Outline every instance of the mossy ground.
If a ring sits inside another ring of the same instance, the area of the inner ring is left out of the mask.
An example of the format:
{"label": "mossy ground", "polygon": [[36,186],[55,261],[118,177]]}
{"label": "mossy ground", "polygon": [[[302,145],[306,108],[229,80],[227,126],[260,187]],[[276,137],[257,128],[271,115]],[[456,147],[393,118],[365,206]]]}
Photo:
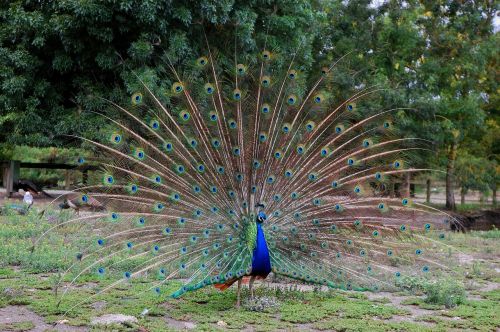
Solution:
{"label": "mossy ground", "polygon": [[[61,296],[70,284],[70,277],[63,278],[62,285],[56,286],[61,279],[58,272],[67,268],[83,240],[72,234],[78,230],[71,229],[43,244],[47,248],[30,255],[29,250],[33,244],[33,238],[47,229],[47,225],[39,222],[36,216],[0,216],[0,310],[21,306],[28,309],[49,325],[65,319],[66,328],[79,326],[79,330],[104,331],[165,331],[182,329],[187,327],[199,330],[248,330],[263,331],[288,330],[384,331],[432,331],[467,330],[494,331],[500,328],[500,318],[498,314],[500,298],[500,278],[498,273],[500,240],[495,233],[448,234],[448,241],[462,250],[472,262],[464,262],[463,268],[464,280],[459,281],[467,291],[467,297],[455,307],[446,308],[445,302],[434,303],[420,293],[426,286],[413,279],[410,293],[361,293],[332,290],[324,291],[301,291],[294,288],[278,289],[265,285],[257,288],[257,296],[275,297],[280,305],[272,310],[258,312],[235,308],[236,295],[234,287],[224,292],[209,288],[190,293],[180,299],[172,299],[162,295],[155,295],[151,288],[153,276],[138,278],[103,293],[98,293],[111,283],[111,279],[85,275],[74,283],[59,304]],[[91,318],[109,313],[131,315],[138,318],[138,324],[103,326],[94,327],[90,325]],[[38,323],[30,320],[5,323],[0,314],[0,331],[28,331]],[[461,290],[449,283],[438,289],[452,289],[446,293],[438,292],[436,298],[459,294]],[[66,243],[63,251],[47,250],[56,243]],[[181,284],[176,281],[171,281],[166,285],[173,290]],[[249,295],[245,288],[243,298]],[[141,315],[146,309],[148,314]],[[81,301],[90,297],[90,301]]]}

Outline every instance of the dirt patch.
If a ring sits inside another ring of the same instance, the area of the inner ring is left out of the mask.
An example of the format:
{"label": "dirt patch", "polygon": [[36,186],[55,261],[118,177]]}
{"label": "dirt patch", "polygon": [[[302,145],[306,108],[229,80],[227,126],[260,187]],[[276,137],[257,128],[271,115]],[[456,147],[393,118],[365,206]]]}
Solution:
{"label": "dirt patch", "polygon": [[127,315],[119,314],[107,314],[102,316],[96,317],[91,320],[91,325],[101,325],[122,324],[130,324],[137,323],[138,321],[136,317]]}
{"label": "dirt patch", "polygon": [[107,303],[106,301],[97,301],[99,302],[95,302],[91,304],[91,307],[96,310],[98,311],[102,310],[106,307]]}
{"label": "dirt patch", "polygon": [[326,286],[311,285],[300,283],[279,283],[268,281],[266,280],[272,280],[272,278],[267,278],[269,279],[256,281],[255,280],[254,287],[255,288],[263,287],[273,289],[279,288],[280,289],[288,289],[302,291],[311,291],[316,290],[327,291],[330,289]]}
{"label": "dirt patch", "polygon": [[406,310],[410,312],[410,316],[414,319],[419,316],[426,315],[434,314],[436,310],[423,309],[417,306],[413,305],[405,305],[401,303],[409,297],[405,296],[398,296],[393,293],[389,292],[379,292],[377,293],[366,293],[366,294],[370,300],[375,300],[383,298],[387,298],[390,302],[388,303],[400,309]]}
{"label": "dirt patch", "polygon": [[460,264],[464,265],[468,265],[473,264],[476,260],[472,255],[463,253],[459,252],[461,253],[458,253],[458,259]]}
{"label": "dirt patch", "polygon": [[320,331],[322,330],[315,329],[313,324],[311,323],[308,323],[304,324],[297,324],[295,325],[293,330],[301,331],[305,331],[314,332]]}
{"label": "dirt patch", "polygon": [[0,325],[6,325],[14,323],[30,322],[33,324],[33,328],[29,331],[34,332],[42,332],[47,330],[64,331],[76,331],[80,332],[89,330],[88,328],[84,327],[71,326],[62,324],[52,325],[45,322],[42,317],[31,311],[27,307],[21,306],[8,306],[0,309]]}
{"label": "dirt patch", "polygon": [[[405,322],[416,323],[429,327],[435,326],[435,323],[422,320],[417,321],[416,319],[417,317],[409,316],[402,316],[394,315],[394,316],[388,319],[373,318],[375,319],[373,320],[378,320],[389,323],[398,323]],[[419,316],[419,317],[423,317],[424,316]]]}
{"label": "dirt patch", "polygon": [[183,321],[174,319],[170,317],[164,317],[165,322],[166,322],[169,327],[178,330],[189,330],[194,329],[197,327],[196,323],[188,321]]}
{"label": "dirt patch", "polygon": [[500,228],[500,209],[494,210],[483,210],[471,212],[460,214],[452,214],[459,222],[451,222],[450,228],[453,230],[465,231],[466,230],[480,230],[487,231],[493,229],[493,227]]}
{"label": "dirt patch", "polygon": [[64,282],[64,283],[60,285],[60,290],[62,291],[78,289],[93,289],[99,286],[99,284],[95,282],[77,283]]}
{"label": "dirt patch", "polygon": [[499,283],[487,281],[487,282],[482,285],[481,286],[480,291],[485,292],[487,292],[495,290],[499,288],[500,288],[500,284]]}

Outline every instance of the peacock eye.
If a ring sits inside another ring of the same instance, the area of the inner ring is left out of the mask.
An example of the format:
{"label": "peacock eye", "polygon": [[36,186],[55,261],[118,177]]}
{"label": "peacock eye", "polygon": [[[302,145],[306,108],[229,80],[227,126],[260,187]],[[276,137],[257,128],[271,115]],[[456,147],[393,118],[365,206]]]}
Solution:
{"label": "peacock eye", "polygon": [[262,82],[262,86],[267,87],[269,87],[270,83],[270,77],[266,76],[265,75],[262,79],[261,84]]}
{"label": "peacock eye", "polygon": [[233,92],[233,99],[237,101],[241,99],[241,91],[239,89],[235,89]]}
{"label": "peacock eye", "polygon": [[208,62],[208,61],[207,57],[203,56],[201,57],[199,57],[196,61],[197,65],[201,67],[205,66]]}
{"label": "peacock eye", "polygon": [[138,92],[133,94],[131,100],[132,98],[132,103],[133,105],[137,105],[141,104],[142,100],[143,97],[141,93]]}
{"label": "peacock eye", "polygon": [[184,88],[182,83],[180,82],[175,82],[174,84],[173,82],[172,88],[173,92],[177,94],[183,91]]}
{"label": "peacock eye", "polygon": [[214,88],[212,84],[208,83],[206,84],[205,84],[204,88],[206,93],[208,94],[212,94],[214,92]]}
{"label": "peacock eye", "polygon": [[266,114],[270,112],[270,106],[267,104],[263,104],[261,108],[261,112],[264,114]]}

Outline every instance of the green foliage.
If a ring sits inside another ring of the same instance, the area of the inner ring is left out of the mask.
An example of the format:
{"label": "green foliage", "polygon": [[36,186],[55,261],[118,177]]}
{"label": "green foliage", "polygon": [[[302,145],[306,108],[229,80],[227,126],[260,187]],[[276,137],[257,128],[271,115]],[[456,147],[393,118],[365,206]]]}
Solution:
{"label": "green foliage", "polygon": [[[87,158],[89,153],[83,149],[76,148],[40,147],[32,147],[24,145],[20,146],[8,144],[0,144],[0,160],[19,160],[25,162],[32,162],[63,163],[76,165],[78,157],[82,157]],[[65,170],[31,169],[21,168],[20,178],[30,180],[36,184],[43,187],[54,187],[62,184],[65,178]],[[75,181],[79,181],[82,177],[80,172],[76,171],[72,171],[72,176]]]}
{"label": "green foliage", "polygon": [[[2,258],[0,266],[17,265],[36,273],[47,272],[51,272],[69,267],[75,256],[75,247],[71,247],[63,244],[64,239],[57,235],[51,235],[37,247],[37,249],[32,254],[31,250],[37,238],[50,227],[50,224],[40,219],[37,211],[32,208],[27,216],[23,216],[15,214],[0,217],[0,255]],[[53,246],[58,246],[66,250],[53,250]],[[78,245],[78,239],[75,238],[74,246]]]}
{"label": "green foliage", "polygon": [[252,299],[250,298],[243,303],[243,306],[246,310],[258,312],[275,312],[278,307],[279,307],[279,303],[275,297],[267,297],[263,296],[265,297],[255,297]]}
{"label": "green foliage", "polygon": [[456,172],[456,178],[464,193],[471,189],[479,190],[483,192],[489,191],[489,185],[494,179],[495,168],[492,162],[490,162],[487,158],[474,156],[468,152],[464,152],[457,157]]}
{"label": "green foliage", "polygon": [[[0,9],[0,64],[0,140],[10,143],[44,146],[70,144],[81,145],[81,141],[62,135],[75,134],[91,138],[97,137],[109,125],[105,119],[89,111],[104,111],[109,105],[103,98],[126,104],[129,95],[140,87],[139,79],[152,86],[159,95],[170,85],[167,64],[182,65],[207,52],[205,37],[223,67],[231,66],[235,50],[241,58],[252,59],[265,43],[268,49],[284,55],[276,60],[281,63],[297,52],[296,63],[305,77],[342,56],[347,55],[338,65],[330,94],[340,100],[350,97],[352,86],[364,87],[377,86],[381,89],[360,100],[360,110],[405,107],[414,109],[396,112],[393,116],[400,136],[425,138],[432,142],[435,153],[421,153],[410,165],[440,168],[447,164],[448,188],[453,184],[457,158],[457,179],[464,190],[489,187],[495,191],[500,180],[498,129],[498,87],[497,70],[499,49],[498,34],[492,30],[496,9],[494,2],[418,1],[402,2],[394,0],[375,6],[368,0],[318,2],[314,1],[201,1],[193,3],[133,0],[122,2],[92,0],[83,2],[61,2],[13,1]],[[54,182],[55,178],[47,177],[43,182]],[[10,152],[3,148],[3,160]]]}
{"label": "green foliage", "polygon": [[443,305],[447,308],[452,308],[464,303],[465,301],[465,291],[464,286],[455,281],[448,280],[443,282],[437,282],[427,283],[425,287],[425,291],[426,297],[425,302],[432,304],[436,304]]}
{"label": "green foliage", "polygon": [[426,279],[415,277],[402,277],[397,282],[397,286],[413,294],[420,294],[422,293],[426,295],[424,302],[433,305],[443,305],[447,308],[455,307],[465,302],[465,289],[462,283],[455,280],[449,279],[433,281],[429,281]]}
{"label": "green foliage", "polygon": [[5,331],[21,332],[25,331],[29,331],[35,328],[35,325],[30,321],[24,321],[24,322],[4,323],[0,324],[0,330]]}
{"label": "green foliage", "polygon": [[459,151],[456,163],[456,179],[461,188],[462,195],[466,194],[468,190],[472,189],[487,193],[491,190],[495,190],[500,180],[500,169],[498,165],[499,160],[497,148],[498,140],[497,134],[500,128],[496,121],[488,118],[483,127],[474,129],[481,134],[466,139],[464,145]]}
{"label": "green foliage", "polygon": [[[206,51],[204,33],[211,45],[232,57],[235,42],[241,51],[255,52],[261,47],[268,32],[267,43],[270,48],[288,52],[296,48],[300,41],[304,42],[306,63],[311,63],[310,47],[316,26],[309,23],[319,19],[319,12],[307,1],[281,1],[277,3],[237,1],[166,2],[161,0],[145,1],[132,0],[123,2],[90,0],[83,2],[60,2],[16,1],[5,4],[0,10],[0,69],[0,115],[1,141],[12,143],[44,146],[72,142],[70,138],[59,136],[63,134],[78,134],[93,138],[106,123],[105,119],[87,111],[101,111],[109,105],[101,97],[120,102],[127,100],[125,96],[138,88],[137,76],[146,82],[158,81],[159,77],[164,77],[165,64],[170,61],[176,63],[183,59],[195,58]],[[234,45],[223,45],[220,41],[226,41]]]}
{"label": "green foliage", "polygon": [[489,239],[500,239],[500,229],[498,229],[494,226],[493,225],[493,229],[489,231],[474,231],[473,230],[472,235],[478,236],[482,238]]}

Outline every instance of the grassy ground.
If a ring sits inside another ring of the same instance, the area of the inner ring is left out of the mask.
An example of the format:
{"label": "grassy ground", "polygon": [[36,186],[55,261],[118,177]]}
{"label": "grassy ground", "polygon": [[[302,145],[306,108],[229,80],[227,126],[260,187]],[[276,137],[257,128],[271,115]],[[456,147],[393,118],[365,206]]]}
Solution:
{"label": "grassy ground", "polygon": [[[74,284],[58,307],[58,300],[68,287],[70,279],[65,277],[61,282],[58,272],[67,268],[86,241],[78,232],[78,228],[68,228],[51,236],[32,255],[29,251],[37,236],[49,228],[57,220],[41,221],[35,213],[27,216],[0,216],[0,331],[58,330],[69,331],[163,331],[185,329],[209,330],[220,329],[267,331],[282,330],[391,331],[437,331],[464,330],[496,331],[500,326],[498,307],[500,299],[500,230],[464,234],[450,233],[446,236],[450,244],[460,248],[464,252],[460,258],[464,280],[446,280],[434,285],[423,280],[410,278],[402,280],[403,291],[396,293],[364,293],[323,290],[306,287],[262,283],[257,290],[257,301],[246,304],[239,310],[234,307],[236,294],[233,288],[223,293],[210,288],[191,293],[177,300],[154,294],[150,289],[153,276],[139,278],[80,304],[81,299],[86,298],[105,288],[112,280],[86,274]],[[137,322],[104,327],[91,325],[92,319],[107,314],[123,314],[137,317]],[[173,289],[179,286],[179,282],[171,281],[168,285]],[[56,245],[63,250],[53,250]]]}

